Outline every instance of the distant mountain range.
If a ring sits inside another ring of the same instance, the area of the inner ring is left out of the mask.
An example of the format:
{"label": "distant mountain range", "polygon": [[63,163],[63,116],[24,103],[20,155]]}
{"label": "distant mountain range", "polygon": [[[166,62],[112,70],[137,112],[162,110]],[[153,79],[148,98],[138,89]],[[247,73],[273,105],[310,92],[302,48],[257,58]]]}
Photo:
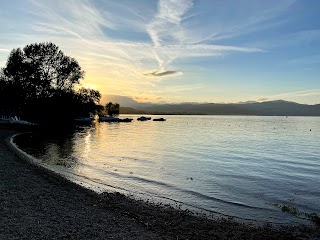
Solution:
{"label": "distant mountain range", "polygon": [[[112,96],[107,98],[102,98],[102,104],[110,101],[119,103],[121,107],[120,109],[120,113],[138,114],[177,114],[222,115],[249,115],[272,116],[320,116],[320,104],[312,105],[300,104],[298,103],[281,100],[262,102],[255,102],[253,101],[237,103],[188,103],[166,104],[140,103],[128,97],[110,95]],[[103,100],[109,99],[104,102],[103,101]]]}

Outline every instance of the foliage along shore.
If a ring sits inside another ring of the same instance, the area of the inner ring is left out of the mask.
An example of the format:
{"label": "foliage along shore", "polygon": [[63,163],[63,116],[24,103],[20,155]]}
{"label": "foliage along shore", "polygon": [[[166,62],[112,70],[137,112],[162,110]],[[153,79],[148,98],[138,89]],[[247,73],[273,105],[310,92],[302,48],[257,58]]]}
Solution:
{"label": "foliage along shore", "polygon": [[104,108],[99,103],[101,96],[100,92],[95,90],[81,87],[80,81],[84,76],[84,72],[78,63],[75,59],[65,55],[55,44],[49,42],[47,43],[37,43],[28,45],[23,48],[18,48],[11,51],[5,66],[0,70],[0,115],[11,116],[17,116],[24,120],[45,125],[67,125],[71,124],[74,118],[91,114],[96,114]]}

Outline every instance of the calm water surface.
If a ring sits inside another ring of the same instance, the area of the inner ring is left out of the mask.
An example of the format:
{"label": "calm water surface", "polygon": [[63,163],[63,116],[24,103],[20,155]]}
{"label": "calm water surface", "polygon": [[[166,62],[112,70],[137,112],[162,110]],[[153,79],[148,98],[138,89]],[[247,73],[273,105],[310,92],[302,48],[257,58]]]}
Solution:
{"label": "calm water surface", "polygon": [[[268,221],[276,223],[300,222],[304,220],[283,212],[276,204],[284,204],[308,213],[320,213],[320,117],[287,117],[203,116],[165,116],[167,122],[139,122],[135,120],[130,123],[97,123],[93,126],[82,127],[68,134],[56,136],[49,134],[37,135],[25,134],[18,137],[16,141],[25,151],[49,164],[51,168],[72,179],[98,191],[120,191],[137,197],[150,198],[156,201],[170,202],[172,200],[183,206],[198,210],[258,221]],[[139,116],[131,116],[135,119]]]}

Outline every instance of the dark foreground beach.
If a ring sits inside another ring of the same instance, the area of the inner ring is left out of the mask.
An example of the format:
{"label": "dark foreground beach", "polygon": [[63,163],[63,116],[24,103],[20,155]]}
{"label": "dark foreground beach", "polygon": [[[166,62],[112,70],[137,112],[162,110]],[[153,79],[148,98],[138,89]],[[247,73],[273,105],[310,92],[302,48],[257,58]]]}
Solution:
{"label": "dark foreground beach", "polygon": [[0,128],[0,239],[320,239],[320,227],[302,226],[288,226],[274,227],[270,225],[257,226],[236,222],[229,219],[209,219],[202,216],[195,216],[186,211],[178,210],[169,206],[163,206],[141,201],[134,200],[117,193],[107,193],[99,194],[92,192],[49,172],[36,167],[26,162],[13,151],[7,144],[6,139],[15,133],[14,131]]}

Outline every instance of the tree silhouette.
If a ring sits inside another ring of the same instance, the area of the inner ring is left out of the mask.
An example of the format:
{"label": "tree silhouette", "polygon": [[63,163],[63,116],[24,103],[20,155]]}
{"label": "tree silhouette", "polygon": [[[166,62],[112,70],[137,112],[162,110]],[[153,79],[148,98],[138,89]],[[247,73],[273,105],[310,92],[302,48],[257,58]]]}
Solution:
{"label": "tree silhouette", "polygon": [[108,113],[110,116],[113,115],[118,115],[120,111],[120,105],[117,103],[113,104],[112,102],[108,102],[110,103],[106,104],[106,109]]}
{"label": "tree silhouette", "polygon": [[54,90],[71,91],[75,84],[79,84],[79,80],[83,78],[84,73],[78,63],[75,59],[64,55],[62,51],[53,43],[36,43],[25,46],[22,51],[20,48],[12,50],[9,57],[5,68],[3,68],[3,73],[9,82],[15,85],[17,85],[24,90],[26,100],[31,98],[39,98],[49,96],[53,94]]}
{"label": "tree silhouette", "polygon": [[84,77],[84,73],[78,63],[75,59],[65,55],[55,44],[50,42],[46,43],[37,43],[28,45],[23,48],[12,49],[5,66],[0,72],[0,108],[4,112],[10,112],[11,115],[18,112],[25,118],[41,122],[55,121],[62,122],[70,122],[76,116],[92,113],[100,109],[98,105],[101,96],[98,91],[81,88],[78,87],[80,80]]}

